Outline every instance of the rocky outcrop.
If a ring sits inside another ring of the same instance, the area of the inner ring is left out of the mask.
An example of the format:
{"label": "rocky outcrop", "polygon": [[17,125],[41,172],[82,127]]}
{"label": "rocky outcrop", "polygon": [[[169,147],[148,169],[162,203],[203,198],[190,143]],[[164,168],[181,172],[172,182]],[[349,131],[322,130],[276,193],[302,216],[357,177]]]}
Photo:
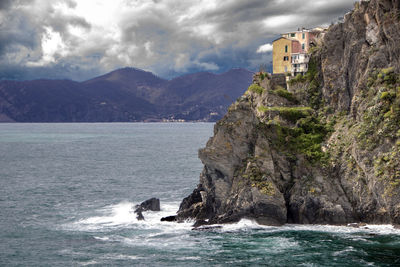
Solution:
{"label": "rocky outcrop", "polygon": [[152,198],[143,202],[139,205],[136,205],[135,207],[135,211],[134,211],[137,215],[137,220],[144,220],[144,216],[143,216],[142,212],[147,211],[160,211],[160,200],[156,198]]}
{"label": "rocky outcrop", "polygon": [[232,105],[223,119],[216,123],[213,136],[204,149],[199,150],[199,156],[204,165],[199,184],[190,196],[184,199],[175,218],[179,221],[191,218],[197,220],[196,225],[233,222],[247,217],[267,225],[280,225],[285,223],[332,224],[341,224],[357,222],[400,224],[400,45],[400,2],[396,0],[370,0],[356,3],[354,10],[346,15],[343,23],[331,26],[313,50],[308,72],[305,76],[292,79],[289,93],[264,72],[254,75],[254,81],[245,94]]}

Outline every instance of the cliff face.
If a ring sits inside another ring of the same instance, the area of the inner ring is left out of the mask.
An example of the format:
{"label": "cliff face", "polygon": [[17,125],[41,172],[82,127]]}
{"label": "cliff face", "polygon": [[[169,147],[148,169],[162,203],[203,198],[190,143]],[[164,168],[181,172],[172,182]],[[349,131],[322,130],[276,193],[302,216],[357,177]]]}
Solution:
{"label": "cliff face", "polygon": [[290,83],[290,93],[275,83],[268,74],[257,74],[247,92],[232,105],[225,117],[215,125],[213,136],[198,154],[204,165],[199,185],[190,196],[184,199],[178,212],[177,219],[196,218],[199,224],[233,222],[245,217],[253,218],[261,224],[276,225],[287,223],[317,223],[342,224],[351,222],[388,223],[400,224],[400,9],[400,0],[372,0],[356,3],[353,11],[346,15],[343,23],[331,26],[326,34],[318,39],[318,44],[313,50],[308,73],[303,77],[296,77]]}

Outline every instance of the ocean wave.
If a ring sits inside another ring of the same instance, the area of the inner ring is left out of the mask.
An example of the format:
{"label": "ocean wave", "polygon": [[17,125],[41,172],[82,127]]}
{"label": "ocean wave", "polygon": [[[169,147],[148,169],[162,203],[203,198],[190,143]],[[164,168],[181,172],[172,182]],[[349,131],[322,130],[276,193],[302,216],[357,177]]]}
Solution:
{"label": "ocean wave", "polygon": [[[155,239],[166,234],[173,233],[191,231],[193,222],[189,221],[181,223],[171,222],[160,222],[161,218],[176,213],[179,207],[179,202],[171,202],[161,203],[161,211],[150,211],[142,212],[146,220],[140,221],[137,220],[134,211],[136,203],[128,201],[123,201],[117,204],[106,206],[95,211],[96,215],[87,217],[71,223],[65,228],[80,231],[103,231],[112,230],[116,228],[124,228],[142,230],[156,230],[146,233],[146,238]],[[267,226],[261,225],[250,219],[243,219],[236,223],[213,225],[219,228],[211,228],[211,231],[225,232],[246,231],[259,230],[271,232],[302,231],[325,232],[343,234],[361,233],[383,235],[400,235],[400,229],[396,229],[391,225],[378,225],[368,224],[357,228],[346,226],[320,225],[294,224],[286,224],[282,226]],[[94,237],[101,240],[109,237]]]}
{"label": "ocean wave", "polygon": [[231,224],[221,225],[217,225],[222,227],[220,231],[228,231],[259,230],[263,230],[272,232],[295,231],[308,231],[319,232],[351,234],[352,233],[361,233],[383,235],[400,235],[400,229],[396,229],[393,225],[380,225],[368,224],[361,226],[357,228],[348,226],[323,225],[313,224],[286,224],[282,226],[269,226],[261,225],[252,220],[248,219],[243,219],[237,223]]}
{"label": "ocean wave", "polygon": [[124,201],[117,204],[106,206],[94,211],[95,216],[88,216],[67,224],[63,229],[79,231],[102,231],[113,230],[117,228],[155,229],[163,228],[166,231],[171,228],[171,231],[182,230],[186,230],[190,229],[191,225],[189,222],[185,223],[176,223],[162,222],[159,220],[163,217],[175,214],[179,207],[179,202],[170,202],[161,204],[161,211],[147,211],[143,212],[145,219],[141,221],[137,220],[134,210],[137,203],[126,201]]}

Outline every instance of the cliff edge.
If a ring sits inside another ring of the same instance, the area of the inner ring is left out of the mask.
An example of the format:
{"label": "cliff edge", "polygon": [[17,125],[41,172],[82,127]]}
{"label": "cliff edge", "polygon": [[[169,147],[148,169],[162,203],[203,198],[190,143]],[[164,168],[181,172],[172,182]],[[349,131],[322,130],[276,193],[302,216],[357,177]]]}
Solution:
{"label": "cliff edge", "polygon": [[196,225],[234,222],[244,218],[252,218],[261,224],[280,225],[285,223],[330,224],[342,224],[355,222],[400,224],[400,29],[400,0],[370,0],[356,3],[353,11],[345,15],[344,22],[330,27],[313,48],[308,73],[304,76],[297,76],[290,81],[288,91],[276,84],[269,74],[263,73],[256,74],[252,85],[229,109],[228,113],[215,125],[214,134],[205,147],[199,151],[199,156],[204,165],[199,184],[192,194],[183,200],[176,219],[183,220],[190,218],[197,220]]}

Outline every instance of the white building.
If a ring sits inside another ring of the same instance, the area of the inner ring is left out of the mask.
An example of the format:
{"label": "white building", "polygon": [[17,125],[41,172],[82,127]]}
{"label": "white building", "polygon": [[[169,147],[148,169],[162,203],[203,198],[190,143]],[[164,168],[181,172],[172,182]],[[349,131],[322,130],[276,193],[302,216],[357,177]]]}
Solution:
{"label": "white building", "polygon": [[308,69],[308,65],[310,57],[311,56],[307,53],[292,53],[291,58],[291,66],[292,64],[291,73],[292,77],[296,76],[298,74],[304,75],[307,71]]}

